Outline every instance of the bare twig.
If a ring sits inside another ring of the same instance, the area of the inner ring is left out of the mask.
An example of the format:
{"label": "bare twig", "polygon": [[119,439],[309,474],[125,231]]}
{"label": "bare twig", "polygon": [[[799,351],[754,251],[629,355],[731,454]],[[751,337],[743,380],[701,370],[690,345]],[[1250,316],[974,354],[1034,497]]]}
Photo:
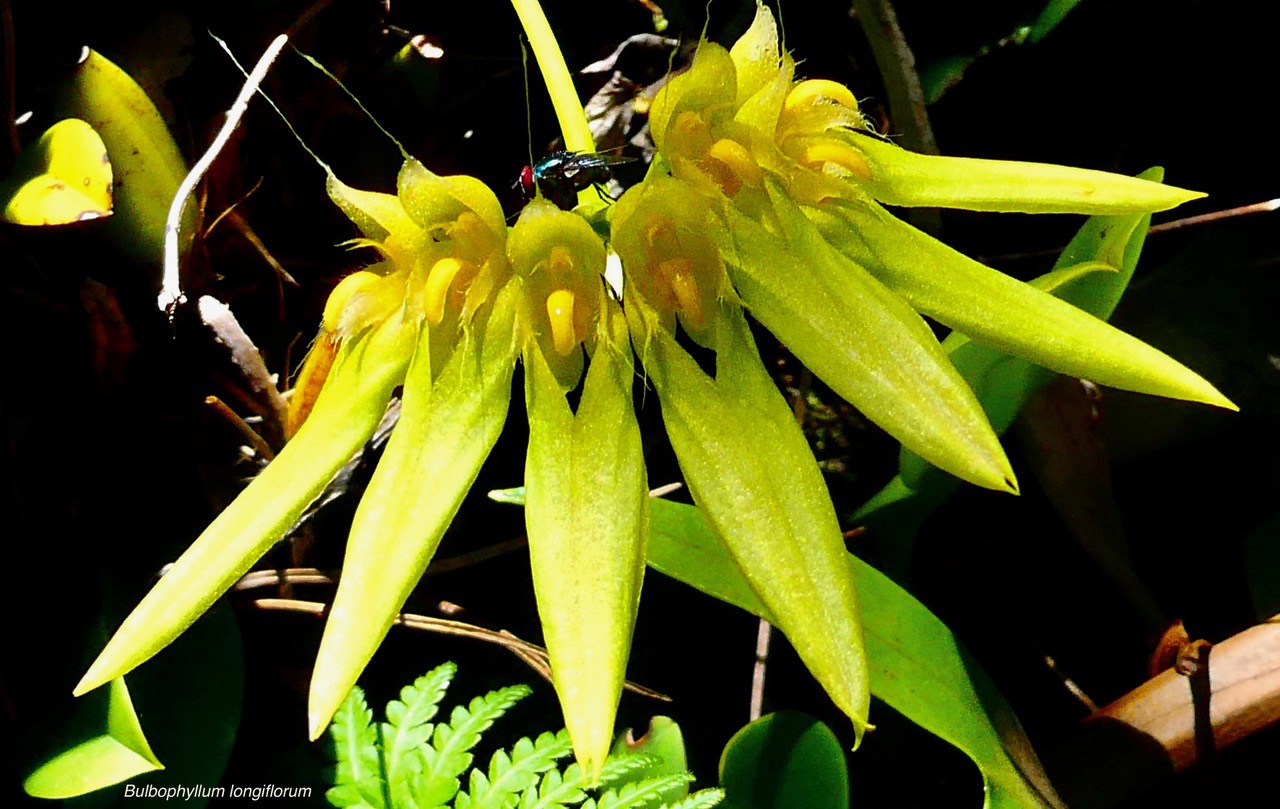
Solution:
{"label": "bare twig", "polygon": [[1240,216],[1274,211],[1280,208],[1280,198],[1270,200],[1175,220],[1150,227],[1148,233],[1158,233],[1206,224]]}
{"label": "bare twig", "polygon": [[275,457],[271,448],[257,431],[251,427],[223,401],[219,397],[210,395],[205,398],[205,404],[209,406],[241,435],[258,456],[265,461],[270,461]]}
{"label": "bare twig", "polygon": [[1071,743],[1056,757],[1055,782],[1062,785],[1065,798],[1070,805],[1118,806],[1174,773],[1206,760],[1225,747],[1280,722],[1280,614],[1213,646],[1211,655],[1201,650],[1191,666],[1184,664],[1167,669],[1087,718]]}
{"label": "bare twig", "polygon": [[766,670],[772,633],[772,625],[764,619],[759,620],[752,679],[751,699],[749,709],[749,721],[755,721],[761,717],[763,710],[764,691]]}
{"label": "bare twig", "polygon": [[179,233],[182,214],[189,197],[230,138],[247,109],[249,99],[258,89],[267,71],[287,42],[287,37],[282,34],[273,41],[254,68],[227,113],[227,119],[209,147],[196,163],[181,184],[171,204],[165,227],[164,271],[161,291],[157,300],[159,308],[172,320],[175,309],[185,298],[181,289],[179,270]]}
{"label": "bare twig", "polygon": [[527,547],[528,543],[526,538],[520,537],[508,540],[490,545],[472,552],[433,561],[428,568],[424,575],[436,575],[457,570]]}
{"label": "bare twig", "polygon": [[[1214,646],[1207,667],[1210,675],[1209,712],[1215,746],[1220,749],[1280,721],[1280,614]],[[1196,763],[1196,707],[1193,700],[1191,677],[1174,667],[1163,672],[1099,711],[1087,721],[1106,719],[1117,720],[1159,742],[1177,771]]]}
{"label": "bare twig", "polygon": [[[400,613],[392,624],[448,635],[490,642],[503,647],[525,662],[547,681],[551,682],[549,659],[545,648],[521,639],[506,630],[492,630],[463,622],[408,613]],[[290,599],[265,598],[253,600],[253,605],[260,609],[303,613],[321,617],[327,613],[328,605],[323,603]],[[626,680],[624,687],[636,693],[670,703],[670,697]]]}
{"label": "bare twig", "polygon": [[10,0],[0,0],[0,24],[2,31],[4,56],[3,67],[3,82],[4,106],[0,113],[4,115],[4,129],[6,140],[11,152],[11,157],[15,158],[22,151],[16,123],[16,77],[15,42],[12,11]]}
{"label": "bare twig", "polygon": [[[906,41],[893,8],[889,0],[852,0],[852,7],[867,37],[885,87],[889,111],[894,129],[900,134],[902,144],[919,153],[936,155],[939,151],[929,119],[924,94],[916,67],[914,55]],[[941,229],[941,216],[936,208],[912,208],[908,214],[909,221],[921,230],[936,235]]]}
{"label": "bare twig", "polygon": [[[1148,230],[1148,234],[1158,234],[1222,221],[1237,217],[1280,210],[1280,198],[1269,200],[1174,220],[1151,226]],[[1061,253],[1061,248],[1048,248],[1029,252],[1011,253],[979,258],[985,264],[1026,260],[1056,256]]]}

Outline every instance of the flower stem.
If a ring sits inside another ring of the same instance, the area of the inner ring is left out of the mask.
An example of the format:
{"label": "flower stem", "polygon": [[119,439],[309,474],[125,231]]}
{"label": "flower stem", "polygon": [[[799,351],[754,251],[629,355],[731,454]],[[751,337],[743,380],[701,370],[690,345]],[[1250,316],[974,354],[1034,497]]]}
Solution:
{"label": "flower stem", "polygon": [[[538,0],[511,0],[528,39],[545,82],[560,126],[566,150],[580,152],[595,152],[595,146],[588,122],[569,71],[555,37]],[[580,193],[580,201],[588,201],[595,196],[587,190]],[[588,195],[586,200],[581,199],[584,194]]]}

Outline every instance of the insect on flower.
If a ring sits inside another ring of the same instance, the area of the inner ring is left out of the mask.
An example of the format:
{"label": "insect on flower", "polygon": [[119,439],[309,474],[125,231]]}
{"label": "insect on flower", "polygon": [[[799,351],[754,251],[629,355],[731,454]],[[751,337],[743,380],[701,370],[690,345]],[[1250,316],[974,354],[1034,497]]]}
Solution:
{"label": "insect on flower", "polygon": [[634,162],[634,158],[587,152],[556,151],[531,166],[523,167],[517,184],[526,198],[532,198],[537,190],[548,200],[563,210],[570,210],[575,206],[577,193],[591,186],[598,187],[607,183],[612,179],[612,166]]}

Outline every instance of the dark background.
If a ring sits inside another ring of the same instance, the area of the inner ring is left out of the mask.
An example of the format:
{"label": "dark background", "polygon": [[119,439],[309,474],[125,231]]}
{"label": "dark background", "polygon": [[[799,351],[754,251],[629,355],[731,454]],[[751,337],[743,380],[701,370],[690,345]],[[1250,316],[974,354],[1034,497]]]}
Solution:
{"label": "dark background", "polygon": [[[239,437],[201,403],[235,377],[196,325],[172,333],[154,310],[153,273],[105,250],[92,227],[37,234],[0,229],[0,330],[7,355],[3,393],[5,549],[3,688],[7,796],[67,710],[64,697],[115,621],[255,470],[238,455]],[[1154,235],[1115,322],[1194,367],[1242,407],[1240,415],[1105,390],[1096,424],[1134,571],[1162,619],[1185,619],[1193,636],[1218,641],[1277,611],[1265,588],[1272,570],[1255,563],[1277,542],[1277,245],[1273,213]],[[308,12],[292,41],[330,67],[409,151],[438,173],[472,173],[495,189],[513,214],[520,200],[510,187],[523,166],[552,147],[555,122],[535,70],[526,85],[515,16],[507,3],[248,2],[71,4],[14,3],[16,109],[36,112],[21,133],[32,140],[47,126],[48,94],[86,43],[128,68],[149,64],[165,75],[175,137],[190,160],[215,132],[242,79],[207,32],[221,36],[244,63]],[[1210,194],[1157,222],[1277,197],[1280,163],[1274,157],[1274,33],[1263,3],[1086,1],[1040,44],[995,48],[929,111],[942,153],[1060,163],[1130,173],[1163,164],[1168,182]],[[1043,492],[1015,436],[1007,443],[1024,487],[1019,499],[966,489],[929,521],[899,579],[951,626],[996,679],[1049,765],[1067,757],[1084,710],[1043,661],[1047,654],[1100,705],[1139,685],[1157,626],[1089,559]],[[258,100],[208,178],[204,222],[243,198],[236,210],[301,286],[284,286],[237,229],[221,225],[199,241],[186,284],[228,303],[275,373],[295,371],[330,288],[363,259],[336,246],[357,234],[324,194],[324,176],[266,105]],[[211,641],[152,684],[197,704],[245,676],[242,715],[152,717],[205,744],[207,765],[235,739],[223,784],[322,784],[323,751],[304,743],[305,687],[321,624],[311,617],[260,613],[234,597]],[[642,728],[651,714],[669,714],[682,725],[698,785],[712,785],[721,747],[746,720],[757,621],[654,573],[647,580],[629,676],[674,698],[670,705],[625,695],[618,726]],[[850,759],[853,800],[865,807],[980,806],[981,780],[965,756],[876,703],[876,730]],[[302,137],[350,186],[391,191],[400,154],[327,78],[287,53],[263,85]],[[491,733],[499,744],[560,724],[552,691],[509,653],[483,644],[395,629],[364,677],[371,704],[380,708],[403,683],[448,659],[461,664],[453,701],[513,682],[533,682],[536,694]],[[761,354],[784,363],[781,382],[813,394],[829,409],[816,444],[843,517],[895,474],[896,445],[813,382],[761,331]],[[878,74],[860,26],[837,0],[792,0],[781,7],[786,46],[801,60],[800,74],[847,82],[874,119],[887,119]],[[431,614],[442,599],[466,606],[469,619],[539,640],[526,554],[519,552],[425,581],[408,609]],[[1079,224],[1079,217],[942,213],[942,239],[1020,278],[1042,274]],[[946,3],[902,0],[894,5],[920,65],[979,50],[1035,17],[1035,2]],[[526,433],[518,374],[508,427],[439,552],[449,557],[522,535],[520,510],[487,502],[484,491],[520,484]],[[1234,805],[1269,787],[1278,738],[1272,730],[1225,751],[1214,764],[1165,781],[1124,805]],[[652,30],[648,12],[633,2],[545,3],[571,70],[604,57],[625,37]],[[852,731],[776,636],[765,709],[801,709],[823,718],[849,746]],[[303,548],[279,548],[268,561],[337,567],[356,491],[313,521]],[[731,42],[750,20],[751,3],[717,0],[706,22],[701,4],[664,4],[675,35]],[[680,479],[652,396],[640,413],[652,485]],[[387,25],[426,35],[445,52],[439,62],[394,63],[405,39]],[[895,552],[871,531],[850,544],[867,561],[888,565]],[[1098,790],[1062,766],[1064,796]],[[581,78],[585,98],[603,79]]]}

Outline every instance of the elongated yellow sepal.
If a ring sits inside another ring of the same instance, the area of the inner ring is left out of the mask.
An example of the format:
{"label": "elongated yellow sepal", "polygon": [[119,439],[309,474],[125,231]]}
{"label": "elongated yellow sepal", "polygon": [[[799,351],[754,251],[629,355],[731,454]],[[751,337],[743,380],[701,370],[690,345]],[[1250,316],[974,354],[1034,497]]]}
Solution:
{"label": "elongated yellow sepal", "polygon": [[754,591],[829,696],[849,717],[859,738],[867,726],[870,692],[853,581],[844,562],[844,541],[822,476],[793,414],[760,361],[745,318],[736,303],[722,302],[715,318],[716,377],[707,376],[641,299],[632,299],[627,308],[628,321],[647,374],[657,388],[666,428],[693,497]]}
{"label": "elongated yellow sepal", "polygon": [[632,404],[633,367],[625,320],[617,304],[609,302],[576,411],[571,410],[560,384],[535,341],[525,351],[526,394],[530,423],[530,440],[525,473],[527,524],[534,586],[554,680],[578,762],[593,779],[598,776],[612,742],[614,719],[622,689],[641,588],[648,530],[647,486],[641,439]]}
{"label": "elongated yellow sepal", "polygon": [[342,350],[312,412],[296,436],[250,485],[217,517],[129,615],[73,691],[80,695],[132,670],[165,647],[206,610],[296,523],[308,505],[321,493],[341,466],[367,441],[381,419],[393,389],[403,380],[413,331],[396,319],[349,341]]}
{"label": "elongated yellow sepal", "polygon": [[871,169],[864,181],[865,192],[888,205],[948,207],[982,211],[1041,213],[1113,214],[1158,212],[1206,196],[1202,193],[1124,175],[1058,165],[917,154],[872,137],[849,134],[844,141],[863,154]]}
{"label": "elongated yellow sepal", "polygon": [[385,636],[426,567],[505,422],[517,346],[514,327],[514,284],[508,284],[498,294],[491,309],[478,315],[470,333],[459,341],[438,371],[432,368],[429,331],[424,329],[405,382],[400,420],[354,516],[339,586],[322,639],[311,684],[308,717],[311,739],[320,735]]}

